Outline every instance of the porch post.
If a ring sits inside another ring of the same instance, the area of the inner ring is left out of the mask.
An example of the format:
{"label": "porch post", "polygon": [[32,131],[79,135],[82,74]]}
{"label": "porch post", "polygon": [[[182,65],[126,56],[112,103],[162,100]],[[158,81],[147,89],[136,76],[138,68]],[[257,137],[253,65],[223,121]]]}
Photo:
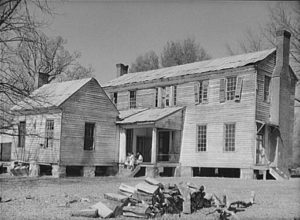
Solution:
{"label": "porch post", "polygon": [[156,163],[157,157],[157,128],[154,127],[152,131],[152,141],[151,156],[151,163],[154,164]]}
{"label": "porch post", "polygon": [[122,128],[120,128],[120,137],[119,152],[119,163],[124,163],[126,159],[126,129]]}

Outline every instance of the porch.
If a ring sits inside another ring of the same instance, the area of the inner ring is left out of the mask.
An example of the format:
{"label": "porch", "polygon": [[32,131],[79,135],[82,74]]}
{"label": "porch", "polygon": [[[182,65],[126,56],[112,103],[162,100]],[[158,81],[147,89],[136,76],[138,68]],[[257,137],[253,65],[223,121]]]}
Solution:
{"label": "porch", "polygon": [[139,152],[143,157],[143,162],[140,166],[151,167],[156,167],[176,165],[179,161],[181,140],[181,135],[183,115],[183,107],[174,107],[176,108],[154,109],[144,109],[137,113],[137,110],[133,111],[134,113],[128,116],[128,112],[122,114],[127,116],[117,123],[120,127],[120,136],[119,163],[124,163],[129,152],[135,154]]}

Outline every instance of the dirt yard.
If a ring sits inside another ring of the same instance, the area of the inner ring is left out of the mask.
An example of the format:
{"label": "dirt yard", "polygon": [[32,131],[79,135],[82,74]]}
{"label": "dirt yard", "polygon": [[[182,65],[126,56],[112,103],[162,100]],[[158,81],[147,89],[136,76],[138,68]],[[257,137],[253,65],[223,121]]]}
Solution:
{"label": "dirt yard", "polygon": [[[70,219],[77,220],[86,218],[71,217],[70,214],[72,210],[88,208],[91,205],[103,199],[103,193],[108,192],[117,192],[119,186],[122,182],[132,186],[144,180],[144,178],[130,178],[128,179],[113,177],[81,178],[73,178],[55,179],[50,177],[30,178],[14,178],[0,175],[0,188],[2,200],[13,199],[10,202],[0,203],[0,219],[6,220],[13,219]],[[248,199],[252,190],[256,192],[255,204],[244,211],[237,214],[240,219],[300,219],[300,179],[293,179],[286,181],[277,181],[247,180],[223,178],[158,178],[162,183],[178,183],[182,181],[191,182],[199,185],[204,185],[206,193],[214,193],[217,195],[228,194],[230,201]],[[209,210],[204,209],[199,212],[191,215],[175,216],[167,215],[160,219],[214,219],[216,215],[205,215]],[[68,200],[86,198],[90,201],[80,201],[71,203],[69,207],[62,206]],[[117,219],[129,219],[123,217]]]}

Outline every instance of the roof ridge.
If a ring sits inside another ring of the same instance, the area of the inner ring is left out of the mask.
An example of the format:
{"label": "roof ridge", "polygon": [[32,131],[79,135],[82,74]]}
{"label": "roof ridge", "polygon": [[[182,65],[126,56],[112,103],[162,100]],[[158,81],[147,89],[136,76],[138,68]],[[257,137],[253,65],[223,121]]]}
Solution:
{"label": "roof ridge", "polygon": [[[181,68],[183,71],[189,71],[189,75],[193,69],[198,69],[202,67],[203,70],[201,72],[205,72],[212,71],[208,68],[214,69],[214,65],[217,70],[221,70],[222,65],[224,66],[228,66],[227,68],[234,68],[229,66],[231,64],[233,66],[234,64],[242,66],[247,65],[241,61],[245,60],[249,60],[248,64],[254,61],[257,62],[265,58],[276,50],[276,48],[271,48],[273,49],[268,49],[260,51],[254,52],[235,55],[231,56],[221,57],[213,59],[201,61],[174,66],[161,68],[158,69],[139,72],[129,73],[117,78],[111,80],[105,83],[104,83],[103,87],[116,86],[134,82],[150,81],[154,79],[163,78],[169,78],[174,75],[172,72],[180,71]],[[175,75],[185,75],[183,74],[175,73]],[[144,79],[140,79],[138,78],[144,77]],[[199,70],[193,72],[197,72],[199,73]]]}

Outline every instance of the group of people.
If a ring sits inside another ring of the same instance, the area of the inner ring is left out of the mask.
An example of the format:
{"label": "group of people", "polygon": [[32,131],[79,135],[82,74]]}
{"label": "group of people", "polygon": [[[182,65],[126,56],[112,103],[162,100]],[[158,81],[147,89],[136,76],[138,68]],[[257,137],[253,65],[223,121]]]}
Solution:
{"label": "group of people", "polygon": [[132,153],[128,153],[127,156],[125,163],[125,167],[127,167],[127,168],[132,170],[133,171],[137,165],[141,164],[143,161],[143,157],[139,152],[135,155],[134,155],[133,151]]}

